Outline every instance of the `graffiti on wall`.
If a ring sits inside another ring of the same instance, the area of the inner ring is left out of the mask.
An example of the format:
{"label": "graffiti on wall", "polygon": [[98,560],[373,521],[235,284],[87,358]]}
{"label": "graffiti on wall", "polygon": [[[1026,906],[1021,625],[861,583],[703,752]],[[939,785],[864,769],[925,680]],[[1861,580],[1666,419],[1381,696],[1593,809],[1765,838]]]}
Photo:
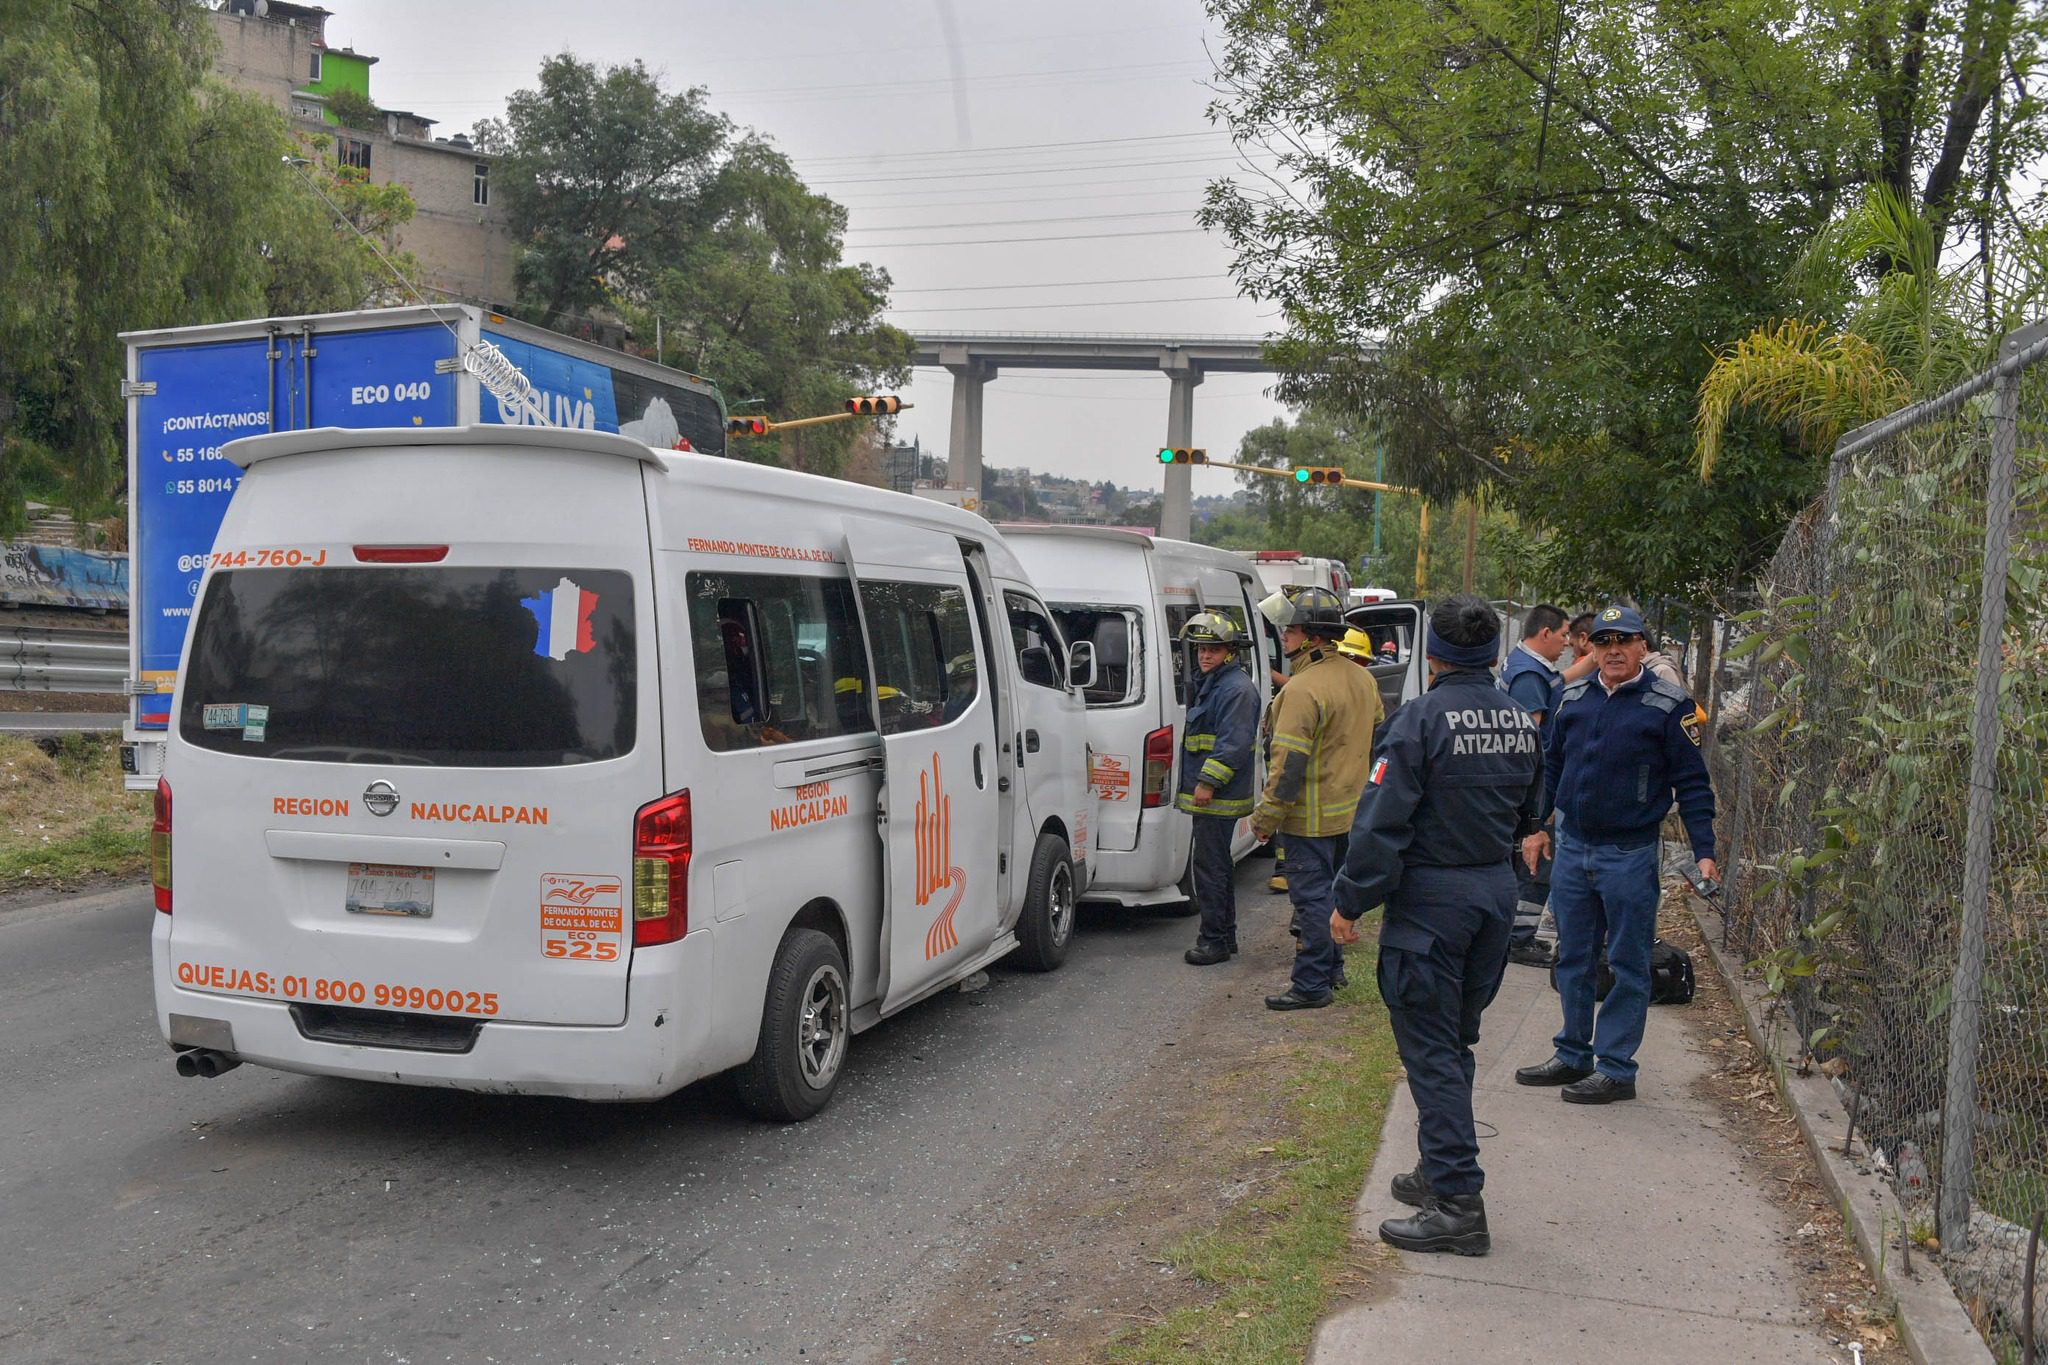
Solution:
{"label": "graffiti on wall", "polygon": [[129,604],[128,557],[124,554],[16,542],[0,549],[0,602],[18,605],[50,606],[126,610]]}

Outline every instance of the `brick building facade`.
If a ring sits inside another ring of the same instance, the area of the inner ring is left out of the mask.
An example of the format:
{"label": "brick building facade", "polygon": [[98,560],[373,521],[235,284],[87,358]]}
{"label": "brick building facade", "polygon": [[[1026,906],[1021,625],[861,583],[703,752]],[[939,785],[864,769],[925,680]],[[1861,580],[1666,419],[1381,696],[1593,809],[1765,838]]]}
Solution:
{"label": "brick building facade", "polygon": [[406,111],[378,109],[378,122],[368,129],[340,127],[327,109],[329,98],[344,90],[369,98],[369,68],[378,59],[326,43],[327,9],[275,0],[227,0],[210,15],[220,43],[215,69],[226,81],[274,103],[303,131],[324,133],[334,138],[337,158],[365,170],[373,182],[402,184],[415,198],[417,214],[400,232],[400,246],[419,260],[430,293],[488,304],[509,302],[513,295],[514,247],[500,208],[492,202],[489,161],[463,135],[433,136],[434,120]]}

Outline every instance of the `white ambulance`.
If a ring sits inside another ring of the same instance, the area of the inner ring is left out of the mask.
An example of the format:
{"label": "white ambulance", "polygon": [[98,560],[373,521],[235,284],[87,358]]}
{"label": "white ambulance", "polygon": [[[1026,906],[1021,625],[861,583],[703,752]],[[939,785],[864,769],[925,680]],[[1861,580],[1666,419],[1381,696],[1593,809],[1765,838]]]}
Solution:
{"label": "white ambulance", "polygon": [[[1264,621],[1255,608],[1263,592],[1249,562],[1237,553],[1125,529],[1013,525],[1002,530],[1048,602],[1068,640],[1091,645],[1095,680],[1085,690],[1094,810],[1092,868],[1087,898],[1132,906],[1182,904],[1192,893],[1188,876],[1193,817],[1175,809],[1189,659],[1178,643],[1180,628],[1199,611],[1221,612],[1259,639]],[[1272,691],[1269,671],[1278,656],[1247,650],[1242,662],[1258,684],[1262,706]],[[1234,851],[1240,858],[1257,845],[1247,819],[1239,822]]]}
{"label": "white ambulance", "polygon": [[665,451],[605,433],[498,426],[407,430],[315,430],[238,440],[225,450],[245,470],[209,558],[182,660],[156,814],[154,966],[158,1020],[184,1074],[214,1075],[246,1060],[296,1072],[598,1100],[654,1098],[731,1067],[752,1110],[785,1121],[817,1112],[840,1081],[851,1035],[1007,955],[1046,971],[1066,956],[1089,849],[1082,687],[1093,681],[1086,647],[1069,654],[1021,564],[986,521],[934,502],[733,460]]}

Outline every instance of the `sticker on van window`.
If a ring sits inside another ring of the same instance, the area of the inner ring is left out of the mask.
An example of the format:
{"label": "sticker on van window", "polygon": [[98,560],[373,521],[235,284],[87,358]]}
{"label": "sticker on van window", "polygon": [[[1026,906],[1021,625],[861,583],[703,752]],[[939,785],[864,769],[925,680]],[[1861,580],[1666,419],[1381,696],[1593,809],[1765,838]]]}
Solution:
{"label": "sticker on van window", "polygon": [[248,705],[243,707],[243,716],[242,737],[245,742],[260,742],[264,741],[270,708],[266,705]]}
{"label": "sticker on van window", "polygon": [[1128,757],[1106,754],[1092,754],[1089,768],[1089,785],[1094,796],[1101,801],[1120,802],[1128,799],[1131,783],[1131,765]]}
{"label": "sticker on van window", "polygon": [[541,954],[547,958],[607,962],[619,960],[623,945],[623,883],[620,877],[601,874],[546,874],[540,876]]}
{"label": "sticker on van window", "polygon": [[566,659],[570,653],[588,653],[595,647],[591,617],[598,603],[598,596],[563,576],[555,587],[534,597],[520,599],[521,605],[536,619],[538,630],[534,651],[537,655],[559,661]]}

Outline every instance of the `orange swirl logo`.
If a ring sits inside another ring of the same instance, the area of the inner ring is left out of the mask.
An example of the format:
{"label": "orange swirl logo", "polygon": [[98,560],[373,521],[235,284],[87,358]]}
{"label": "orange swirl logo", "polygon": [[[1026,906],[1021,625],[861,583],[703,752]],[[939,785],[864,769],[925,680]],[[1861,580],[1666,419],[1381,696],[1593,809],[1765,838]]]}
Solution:
{"label": "orange swirl logo", "polygon": [[956,948],[959,942],[953,919],[964,896],[965,872],[952,864],[950,849],[951,799],[944,794],[938,756],[934,754],[929,772],[921,772],[915,818],[915,902],[921,906],[928,904],[937,892],[950,886],[953,892],[925,935],[925,955],[927,962]]}

